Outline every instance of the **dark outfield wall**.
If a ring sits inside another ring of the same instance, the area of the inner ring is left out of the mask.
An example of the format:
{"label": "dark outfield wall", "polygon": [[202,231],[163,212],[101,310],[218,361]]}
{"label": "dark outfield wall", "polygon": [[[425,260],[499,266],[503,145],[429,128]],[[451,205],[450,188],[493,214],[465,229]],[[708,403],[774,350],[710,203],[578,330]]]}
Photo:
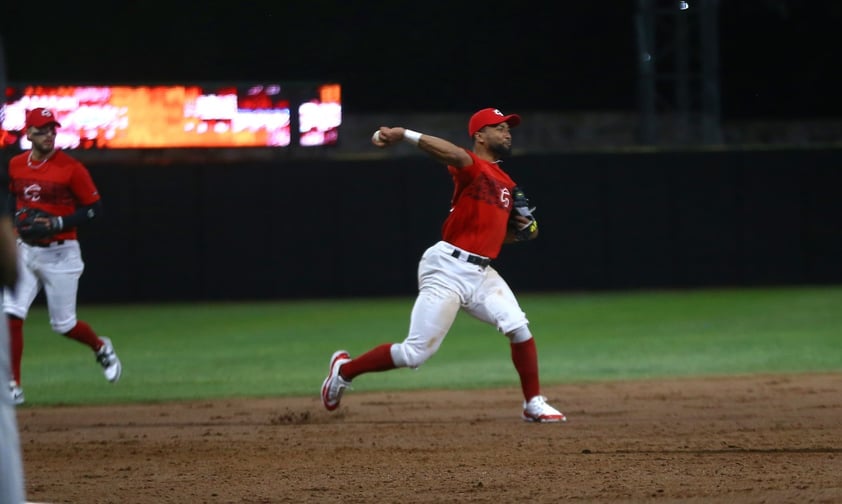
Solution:
{"label": "dark outfield wall", "polygon": [[[338,162],[294,160],[277,164],[134,166],[89,165],[105,201],[106,217],[80,231],[87,268],[81,284],[80,302],[121,302],[185,300],[239,300],[415,294],[416,263],[423,250],[438,239],[440,226],[448,211],[452,185],[444,167],[424,157],[397,160]],[[842,283],[842,150],[796,150],[688,153],[577,154],[515,157],[505,165],[535,203],[542,234],[535,242],[506,246],[496,266],[517,291],[534,291]]]}

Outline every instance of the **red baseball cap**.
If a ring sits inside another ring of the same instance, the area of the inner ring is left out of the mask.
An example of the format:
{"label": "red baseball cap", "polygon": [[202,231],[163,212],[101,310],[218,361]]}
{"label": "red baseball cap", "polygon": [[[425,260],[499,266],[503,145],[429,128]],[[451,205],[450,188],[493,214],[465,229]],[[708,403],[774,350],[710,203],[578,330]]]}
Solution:
{"label": "red baseball cap", "polygon": [[61,128],[61,124],[56,119],[54,114],[50,110],[43,108],[36,108],[27,112],[25,126],[26,128],[31,127],[41,128],[53,124]]}
{"label": "red baseball cap", "polygon": [[496,125],[504,122],[508,123],[510,127],[517,127],[521,122],[521,116],[514,114],[504,115],[499,109],[491,108],[485,108],[472,115],[469,122],[469,135],[472,137],[478,131],[484,127],[490,125]]}

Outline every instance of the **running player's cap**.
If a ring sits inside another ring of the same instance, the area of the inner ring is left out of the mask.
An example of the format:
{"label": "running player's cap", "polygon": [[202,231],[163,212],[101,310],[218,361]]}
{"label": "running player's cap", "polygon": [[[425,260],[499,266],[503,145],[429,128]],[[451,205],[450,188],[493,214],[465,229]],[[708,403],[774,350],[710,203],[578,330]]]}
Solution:
{"label": "running player's cap", "polygon": [[62,127],[56,119],[54,115],[50,110],[43,108],[35,108],[27,113],[26,120],[26,127],[32,127],[41,128],[53,124],[58,127]]}
{"label": "running player's cap", "polygon": [[478,131],[484,127],[490,125],[496,125],[506,121],[511,128],[517,126],[521,123],[521,116],[514,114],[504,115],[499,109],[491,108],[485,108],[472,115],[469,122],[469,135],[472,137]]}

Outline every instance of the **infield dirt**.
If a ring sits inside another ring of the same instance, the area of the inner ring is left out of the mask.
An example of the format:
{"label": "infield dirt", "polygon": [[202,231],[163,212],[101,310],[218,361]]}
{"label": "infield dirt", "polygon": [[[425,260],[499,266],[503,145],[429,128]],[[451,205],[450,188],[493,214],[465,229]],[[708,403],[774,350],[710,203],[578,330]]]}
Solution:
{"label": "infield dirt", "polygon": [[22,407],[18,410],[29,501],[57,503],[358,503],[641,502],[842,503],[842,373],[574,384],[545,387],[545,395],[570,418],[566,424],[531,424],[520,421],[520,393],[516,388],[488,391],[434,391],[399,393],[365,393],[358,390],[346,394],[341,408],[333,413],[324,412],[318,397],[243,399],[118,406],[54,407]]}

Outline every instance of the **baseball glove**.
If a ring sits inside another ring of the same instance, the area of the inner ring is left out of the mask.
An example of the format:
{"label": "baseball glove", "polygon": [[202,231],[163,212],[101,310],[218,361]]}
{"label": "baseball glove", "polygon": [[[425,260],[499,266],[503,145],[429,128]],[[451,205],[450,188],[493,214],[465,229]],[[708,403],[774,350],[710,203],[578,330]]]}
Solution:
{"label": "baseball glove", "polygon": [[[531,239],[538,228],[537,222],[532,213],[537,209],[534,207],[530,208],[530,203],[528,198],[520,187],[516,187],[512,190],[513,200],[513,207],[509,221],[509,227],[514,237],[514,241],[525,241]],[[516,220],[516,216],[524,217]]]}
{"label": "baseball glove", "polygon": [[15,213],[15,224],[19,236],[24,240],[35,240],[47,238],[60,231],[62,227],[62,222],[61,218],[40,209],[23,207]]}

